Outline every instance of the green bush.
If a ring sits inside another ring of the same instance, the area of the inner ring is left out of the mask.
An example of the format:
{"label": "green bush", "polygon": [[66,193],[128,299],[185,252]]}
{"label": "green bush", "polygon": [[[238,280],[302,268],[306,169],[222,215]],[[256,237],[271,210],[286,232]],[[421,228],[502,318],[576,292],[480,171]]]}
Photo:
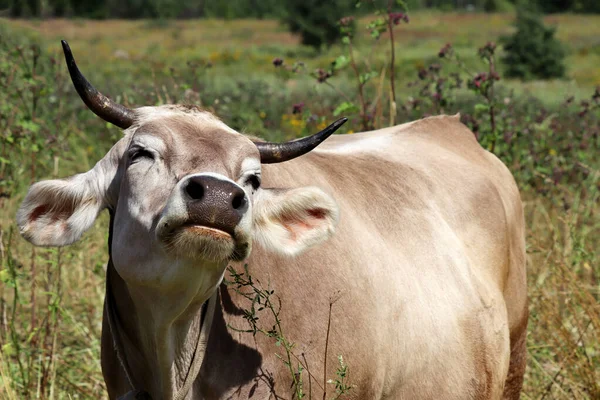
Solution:
{"label": "green bush", "polygon": [[500,12],[510,12],[514,11],[514,5],[508,0],[483,0],[482,7],[484,11],[489,13]]}
{"label": "green bush", "polygon": [[502,60],[506,66],[505,76],[526,79],[538,78],[542,79],[559,78],[564,76],[565,72],[564,60],[565,52],[560,42],[554,37],[555,29],[544,25],[540,14],[532,9],[519,7],[517,11],[516,32],[511,36],[503,37],[502,41],[504,45],[505,55]]}
{"label": "green bush", "polygon": [[314,0],[288,0],[285,5],[285,13],[283,17],[283,21],[289,28],[292,33],[296,33],[301,35],[302,44],[319,49],[324,45],[329,46],[341,38],[341,33],[337,22],[342,18],[353,12],[353,2],[350,0],[332,0],[328,1]]}

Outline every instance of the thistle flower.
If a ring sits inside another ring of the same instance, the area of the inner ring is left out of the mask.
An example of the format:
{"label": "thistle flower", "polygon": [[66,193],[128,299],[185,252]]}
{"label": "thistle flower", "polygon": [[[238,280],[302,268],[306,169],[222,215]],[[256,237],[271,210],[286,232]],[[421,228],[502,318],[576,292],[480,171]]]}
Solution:
{"label": "thistle flower", "polygon": [[304,107],[304,103],[302,102],[301,102],[293,105],[292,114],[298,114],[302,113]]}
{"label": "thistle flower", "polygon": [[449,43],[448,43],[442,47],[438,53],[438,57],[442,58],[449,57],[453,54],[453,49],[451,44]]}
{"label": "thistle flower", "polygon": [[341,18],[338,22],[340,26],[345,27],[347,27],[351,25],[354,21],[354,17],[352,16],[348,16]]}
{"label": "thistle flower", "polygon": [[488,58],[494,55],[496,47],[496,46],[495,42],[488,42],[487,44],[480,48],[479,47],[478,53],[480,57],[484,58]]}
{"label": "thistle flower", "polygon": [[391,22],[395,25],[399,25],[402,21],[408,24],[409,20],[409,16],[405,14],[400,12],[395,12],[393,13],[389,13],[388,15]]}
{"label": "thistle flower", "polygon": [[323,70],[324,69],[319,68],[316,72],[317,76],[317,81],[320,83],[322,83],[332,76],[331,72]]}

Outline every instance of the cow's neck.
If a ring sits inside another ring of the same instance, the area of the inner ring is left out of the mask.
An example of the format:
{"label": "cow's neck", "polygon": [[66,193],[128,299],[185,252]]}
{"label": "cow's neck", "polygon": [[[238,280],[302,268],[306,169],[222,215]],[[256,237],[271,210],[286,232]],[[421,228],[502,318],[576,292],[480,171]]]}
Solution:
{"label": "cow's neck", "polygon": [[[182,390],[186,392],[189,384],[184,385],[191,375],[197,376],[207,341],[217,294],[216,289],[209,303],[206,295],[194,300],[180,312],[164,312],[168,304],[163,304],[140,294],[139,290],[132,289],[119,277],[111,262],[107,274],[106,312],[108,327],[117,351],[123,374],[132,389],[148,391],[153,398],[174,399]],[[181,310],[177,305],[171,302],[169,310]]]}
{"label": "cow's neck", "polygon": [[159,293],[153,288],[130,285],[119,276],[110,257],[107,273],[106,305],[112,309],[106,311],[112,315],[111,334],[118,349],[123,374],[127,374],[133,389],[146,391],[155,399],[173,399],[180,391],[195,359],[195,354],[200,336],[202,324],[213,321],[202,321],[203,305],[216,290],[222,279],[222,271],[219,276],[218,269],[212,268],[213,273],[194,283],[176,293],[169,294]]}

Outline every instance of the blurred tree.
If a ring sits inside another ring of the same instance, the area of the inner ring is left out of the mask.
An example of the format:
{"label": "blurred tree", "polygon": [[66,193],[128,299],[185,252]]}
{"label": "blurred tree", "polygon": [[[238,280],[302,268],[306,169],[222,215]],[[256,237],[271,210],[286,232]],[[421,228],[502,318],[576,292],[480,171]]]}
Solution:
{"label": "blurred tree", "polygon": [[209,17],[233,19],[234,18],[255,18],[278,17],[282,14],[282,11],[285,7],[285,2],[278,0],[230,0],[227,2],[211,1],[206,3],[205,10],[205,15]]}
{"label": "blurred tree", "polygon": [[501,39],[504,45],[505,54],[502,60],[506,66],[506,76],[524,79],[538,78],[545,79],[563,77],[565,73],[564,59],[565,54],[561,44],[554,36],[555,29],[544,25],[540,14],[530,4],[522,3],[517,7],[516,32],[512,35]]}
{"label": "blurred tree", "polygon": [[537,2],[540,10],[545,13],[553,13],[564,12],[568,11],[573,10],[574,6],[577,1],[575,0],[538,0]]}
{"label": "blurred tree", "polygon": [[39,17],[41,14],[41,0],[27,0],[29,11],[31,16],[34,17]]}
{"label": "blurred tree", "polygon": [[[70,0],[69,2],[70,8],[75,16],[80,16],[84,17],[97,19],[101,19],[109,17],[107,6],[107,2],[103,0]],[[62,8],[62,12],[66,11],[66,3]]]}
{"label": "blurred tree", "polygon": [[484,11],[489,13],[498,12],[508,12],[514,10],[514,6],[510,1],[506,0],[480,0],[480,8]]}
{"label": "blurred tree", "polygon": [[23,16],[23,2],[20,0],[11,0],[10,3],[10,16],[13,17],[19,17]]}
{"label": "blurred tree", "polygon": [[337,22],[343,17],[351,15],[355,12],[354,1],[350,0],[330,0],[326,1],[318,0],[287,0],[285,3],[285,8],[282,20],[289,28],[291,32],[299,34],[301,37],[302,44],[310,46],[319,50],[323,45],[329,46],[341,38],[340,29]]}
{"label": "blurred tree", "polygon": [[41,17],[41,0],[11,0],[10,5],[10,15],[13,17]]}
{"label": "blurred tree", "polygon": [[50,9],[50,15],[52,15],[56,17],[62,17],[68,14],[69,10],[69,0],[48,0],[48,6]]}
{"label": "blurred tree", "polygon": [[[106,0],[108,10],[111,17],[134,19],[139,18],[157,18],[158,16],[156,9],[157,1],[147,0]],[[96,0],[89,0],[93,2]],[[101,3],[99,0],[97,3]]]}
{"label": "blurred tree", "polygon": [[206,2],[203,0],[184,0],[186,1],[181,1],[178,10],[176,17],[185,19],[192,18],[196,18],[205,16],[205,10]]}
{"label": "blurred tree", "polygon": [[[14,17],[73,16],[88,18],[157,18],[161,19],[180,18],[196,18],[203,17],[232,19],[239,18],[278,18],[285,22],[292,31],[301,34],[304,43],[318,47],[336,40],[337,30],[335,24],[339,18],[352,14],[357,16],[386,8],[388,0],[362,0],[360,9],[354,7],[357,0],[329,0],[325,1],[309,0],[229,0],[225,1],[211,0],[0,0],[0,10],[9,9],[9,14]],[[403,0],[409,10],[432,8],[447,11],[482,10],[488,12],[504,12],[513,11],[516,0]],[[529,0],[530,4],[538,6],[540,11],[546,13],[566,12],[589,13],[600,13],[600,0]]]}

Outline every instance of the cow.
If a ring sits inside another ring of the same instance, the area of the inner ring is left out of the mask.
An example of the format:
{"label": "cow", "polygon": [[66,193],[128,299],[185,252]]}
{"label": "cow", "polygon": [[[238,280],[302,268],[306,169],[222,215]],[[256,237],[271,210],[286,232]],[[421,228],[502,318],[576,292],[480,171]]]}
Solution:
{"label": "cow", "polygon": [[[68,178],[42,181],[31,186],[16,216],[22,236],[36,246],[65,246],[78,240],[104,208],[110,212],[110,224],[101,350],[102,369],[109,398],[196,399],[295,399],[300,378],[307,398],[333,397],[338,356],[343,356],[349,387],[343,398],[367,400],[398,399],[519,399],[526,362],[527,305],[524,220],[519,191],[511,174],[501,161],[480,146],[472,132],[455,116],[436,116],[369,132],[332,136],[344,118],[315,135],[283,143],[271,143],[238,133],[208,111],[192,106],[170,105],[130,109],[103,96],[80,73],[67,42],[62,43],[72,82],[85,104],[100,117],[124,130],[123,136],[91,170]],[[242,291],[223,281],[246,271],[281,302],[276,307],[283,336],[292,344],[292,369],[285,364],[284,350],[268,335],[248,333],[248,302]]]}

